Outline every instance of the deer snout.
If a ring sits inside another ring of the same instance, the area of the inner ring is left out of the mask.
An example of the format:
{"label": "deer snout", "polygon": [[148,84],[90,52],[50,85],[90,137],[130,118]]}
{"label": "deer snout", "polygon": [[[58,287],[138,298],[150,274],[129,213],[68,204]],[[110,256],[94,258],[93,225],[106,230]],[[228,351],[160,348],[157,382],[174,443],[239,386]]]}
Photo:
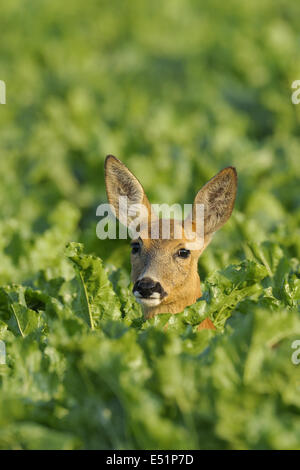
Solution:
{"label": "deer snout", "polygon": [[[160,283],[150,278],[145,277],[137,281],[134,285],[133,289],[133,293],[138,293],[141,297],[145,298],[156,297],[162,298],[162,297],[166,296],[166,294]],[[159,295],[154,295],[157,294]]]}

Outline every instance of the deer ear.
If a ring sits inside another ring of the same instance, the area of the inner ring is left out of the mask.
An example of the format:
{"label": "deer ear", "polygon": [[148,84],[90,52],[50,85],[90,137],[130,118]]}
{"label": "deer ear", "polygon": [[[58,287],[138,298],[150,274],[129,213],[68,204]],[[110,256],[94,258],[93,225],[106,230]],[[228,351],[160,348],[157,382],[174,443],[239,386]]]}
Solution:
{"label": "deer ear", "polygon": [[[108,200],[115,212],[116,217],[127,226],[136,216],[136,210],[133,208],[139,205],[144,206],[143,212],[143,216],[148,217],[151,213],[151,206],[142,186],[137,179],[122,162],[112,155],[107,155],[105,162],[105,181]],[[122,200],[126,199],[126,207],[120,207],[120,203]]]}
{"label": "deer ear", "polygon": [[231,215],[234,205],[237,189],[237,173],[235,167],[228,167],[222,170],[202,187],[195,197],[193,208],[193,220],[195,220],[196,212],[196,204],[204,204],[204,236],[211,235],[225,224]]}

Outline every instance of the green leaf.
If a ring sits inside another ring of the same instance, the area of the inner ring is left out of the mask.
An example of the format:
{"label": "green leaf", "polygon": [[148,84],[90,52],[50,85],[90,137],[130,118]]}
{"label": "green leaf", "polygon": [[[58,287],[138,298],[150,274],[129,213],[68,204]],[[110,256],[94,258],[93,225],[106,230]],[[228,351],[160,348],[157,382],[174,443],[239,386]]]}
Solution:
{"label": "green leaf", "polygon": [[82,254],[82,245],[72,243],[67,246],[67,256],[72,261],[78,277],[79,291],[73,305],[75,312],[89,324],[92,330],[99,327],[102,319],[119,319],[121,316],[119,300],[113,290],[111,284],[105,271],[101,260],[95,256]]}
{"label": "green leaf", "polygon": [[5,288],[0,288],[0,319],[7,324],[10,330],[16,335],[24,337],[34,332],[37,333],[44,325],[44,318],[35,311],[27,307],[25,299],[25,288],[21,286],[8,286]]}

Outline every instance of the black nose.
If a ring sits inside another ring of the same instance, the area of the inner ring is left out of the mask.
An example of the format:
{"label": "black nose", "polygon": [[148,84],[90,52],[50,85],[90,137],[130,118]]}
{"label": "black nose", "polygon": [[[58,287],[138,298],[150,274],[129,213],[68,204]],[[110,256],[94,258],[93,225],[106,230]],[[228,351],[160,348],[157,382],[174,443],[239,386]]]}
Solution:
{"label": "black nose", "polygon": [[140,280],[139,280],[134,284],[133,291],[138,291],[141,295],[141,296],[146,298],[151,296],[154,292],[159,292],[157,293],[163,294],[163,289],[160,283],[155,281],[150,278],[145,277]]}

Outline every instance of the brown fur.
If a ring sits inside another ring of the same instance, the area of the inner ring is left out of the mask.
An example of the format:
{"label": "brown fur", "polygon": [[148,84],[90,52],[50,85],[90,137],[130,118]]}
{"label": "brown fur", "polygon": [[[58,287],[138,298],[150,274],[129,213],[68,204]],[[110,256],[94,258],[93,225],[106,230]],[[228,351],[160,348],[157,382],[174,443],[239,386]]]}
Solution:
{"label": "brown fur", "polygon": [[[237,182],[237,176],[235,168],[229,167],[222,170],[203,187],[196,195],[194,204],[204,204],[204,242],[201,248],[191,250],[189,258],[184,259],[177,256],[178,249],[185,248],[188,241],[183,234],[182,239],[174,238],[174,230],[182,227],[182,222],[174,219],[170,219],[170,239],[162,239],[161,221],[151,210],[151,206],[141,184],[122,162],[110,155],[105,161],[107,195],[109,202],[115,209],[116,216],[120,218],[118,202],[119,195],[127,195],[130,204],[145,204],[150,223],[147,228],[141,227],[140,238],[134,242],[139,243],[139,254],[131,254],[132,271],[131,276],[133,282],[144,277],[148,277],[160,283],[167,294],[156,306],[143,305],[144,314],[147,319],[161,313],[179,313],[186,307],[193,304],[201,295],[200,280],[197,269],[198,258],[210,242],[213,234],[228,220],[232,212],[236,196]],[[152,239],[150,229],[155,226],[158,228],[158,239]],[[195,214],[193,209],[192,215],[189,220],[193,227]],[[208,321],[203,327],[212,327]]]}

